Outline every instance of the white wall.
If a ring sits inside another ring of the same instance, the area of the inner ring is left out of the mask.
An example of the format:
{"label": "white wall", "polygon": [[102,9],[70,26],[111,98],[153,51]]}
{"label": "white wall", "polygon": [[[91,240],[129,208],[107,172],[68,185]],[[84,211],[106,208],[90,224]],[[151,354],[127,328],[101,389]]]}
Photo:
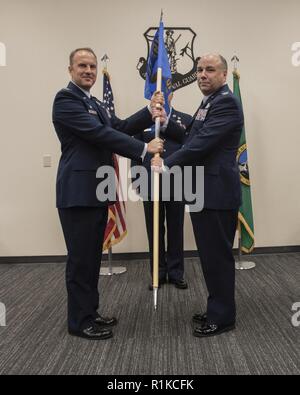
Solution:
{"label": "white wall", "polygon": [[[54,94],[68,83],[67,65],[69,51],[80,46],[92,46],[100,58],[106,51],[112,59],[109,66],[119,117],[125,117],[144,105],[143,92],[144,83],[135,67],[140,56],[146,56],[146,45],[143,34],[149,27],[157,25],[162,6],[166,26],[191,27],[197,34],[194,50],[197,55],[213,51],[221,52],[229,61],[235,51],[240,58],[241,88],[243,99],[251,176],[256,242],[257,247],[266,246],[300,245],[299,162],[300,132],[299,101],[300,67],[292,67],[291,44],[300,40],[299,20],[300,0],[255,0],[251,1],[231,0],[188,0],[179,3],[169,0],[154,1],[122,0],[101,1],[97,0],[56,0],[52,1],[30,0],[0,0],[0,42],[5,44],[7,51],[7,67],[0,67],[0,115],[1,147],[0,164],[1,182],[0,205],[0,256],[55,255],[66,254],[55,206],[55,179],[60,150],[51,122],[51,108]],[[118,252],[147,251],[147,242],[141,203],[127,205],[129,236],[114,250]],[[174,101],[176,108],[193,114],[200,102],[201,96],[196,83],[177,92]],[[190,222],[187,217],[185,248],[195,249]],[[42,157],[49,153],[53,160],[52,168],[42,168]],[[101,98],[102,84],[101,75],[93,93]]]}

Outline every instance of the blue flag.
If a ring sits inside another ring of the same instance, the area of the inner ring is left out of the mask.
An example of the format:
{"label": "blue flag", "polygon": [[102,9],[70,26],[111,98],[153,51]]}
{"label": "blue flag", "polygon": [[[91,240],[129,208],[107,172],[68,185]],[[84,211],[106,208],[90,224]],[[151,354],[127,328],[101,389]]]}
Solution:
{"label": "blue flag", "polygon": [[168,97],[172,90],[172,76],[171,72],[167,53],[164,42],[164,26],[161,20],[159,28],[156,33],[153,40],[147,64],[146,80],[145,87],[144,95],[146,99],[151,99],[152,96],[156,89],[157,72],[158,68],[162,68],[162,91],[164,95],[165,101],[165,109],[168,115],[170,110],[168,102]]}

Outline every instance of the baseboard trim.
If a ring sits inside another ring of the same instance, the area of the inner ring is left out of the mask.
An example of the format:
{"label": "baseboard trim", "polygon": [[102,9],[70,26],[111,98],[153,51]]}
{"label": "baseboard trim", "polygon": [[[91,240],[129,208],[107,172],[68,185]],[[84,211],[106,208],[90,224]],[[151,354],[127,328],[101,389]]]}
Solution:
{"label": "baseboard trim", "polygon": [[[66,256],[20,256],[16,257],[10,256],[12,257],[0,257],[0,264],[25,264],[42,263],[40,264],[49,263],[66,263]],[[291,246],[269,247],[260,247],[255,249],[252,254],[244,255],[248,257],[259,255],[280,254],[292,253],[296,253],[300,252],[300,245],[296,246]],[[148,259],[148,252],[137,252],[135,253],[119,253],[113,254],[113,261],[120,261],[141,260]],[[184,255],[186,259],[187,258],[198,257],[197,251],[185,251]],[[103,261],[108,261],[108,255],[104,253],[103,257]],[[238,250],[234,248],[234,254],[238,256]]]}

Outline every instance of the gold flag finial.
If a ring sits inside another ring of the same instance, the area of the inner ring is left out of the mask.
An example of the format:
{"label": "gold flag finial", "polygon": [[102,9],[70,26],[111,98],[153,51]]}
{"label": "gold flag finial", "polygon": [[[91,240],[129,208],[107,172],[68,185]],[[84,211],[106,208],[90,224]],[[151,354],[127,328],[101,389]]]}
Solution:
{"label": "gold flag finial", "polygon": [[109,58],[107,54],[105,54],[101,59],[101,60],[104,64],[104,70],[107,71],[107,64],[109,60]]}
{"label": "gold flag finial", "polygon": [[234,66],[233,75],[234,75],[239,79],[238,67],[239,59],[236,54],[232,57],[231,61],[233,62]]}
{"label": "gold flag finial", "polygon": [[231,61],[234,62],[234,71],[237,71],[237,67],[238,65],[239,59],[236,54],[232,57]]}

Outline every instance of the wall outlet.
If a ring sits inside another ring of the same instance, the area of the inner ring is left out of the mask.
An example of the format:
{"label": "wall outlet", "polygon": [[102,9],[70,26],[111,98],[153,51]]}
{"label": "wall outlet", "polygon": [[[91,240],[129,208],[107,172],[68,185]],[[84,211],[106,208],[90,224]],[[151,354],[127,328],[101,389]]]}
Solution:
{"label": "wall outlet", "polygon": [[51,167],[52,165],[52,159],[50,155],[44,155],[43,158],[43,167]]}

